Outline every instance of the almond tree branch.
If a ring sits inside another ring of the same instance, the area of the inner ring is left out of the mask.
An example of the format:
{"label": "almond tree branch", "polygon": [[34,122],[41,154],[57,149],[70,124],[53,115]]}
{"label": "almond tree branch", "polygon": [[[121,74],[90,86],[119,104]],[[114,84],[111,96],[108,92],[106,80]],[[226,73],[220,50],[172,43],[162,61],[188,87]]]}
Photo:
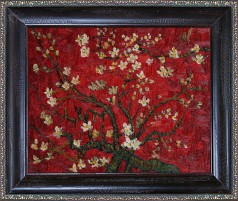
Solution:
{"label": "almond tree branch", "polygon": [[103,151],[107,153],[111,153],[113,152],[113,148],[111,144],[109,144],[101,142],[95,141],[91,141],[82,146],[78,147],[73,144],[73,139],[71,134],[69,133],[63,133],[62,137],[65,137],[68,141],[71,149],[74,150],[78,151],[79,153],[83,154],[87,153],[85,152],[92,149],[97,149],[101,151]]}
{"label": "almond tree branch", "polygon": [[[79,91],[75,86],[71,86],[71,89],[78,95],[83,98],[86,102],[95,104],[97,106],[104,108],[105,111],[109,114],[111,123],[112,123],[114,136],[113,134],[114,142],[114,149],[118,149],[119,147],[119,134],[118,127],[117,125],[115,116],[111,107],[108,105],[98,100],[94,97],[88,96]],[[68,78],[61,72],[57,61],[55,62],[49,54],[46,54],[47,58],[51,61],[55,68],[59,79],[63,84],[63,80],[62,80],[60,75],[68,82],[69,82]],[[44,49],[42,45],[40,40],[36,38],[38,42],[42,49]]]}
{"label": "almond tree branch", "polygon": [[[171,131],[167,132],[153,131],[146,136],[142,142],[141,145],[143,145],[149,141],[157,139],[157,141],[159,137],[163,137],[172,135],[173,134],[174,134],[181,124],[183,120],[184,116],[184,113],[182,116],[176,124]],[[151,138],[154,136],[158,136],[158,138]]]}
{"label": "almond tree branch", "polygon": [[138,139],[141,135],[142,134],[144,125],[146,124],[155,111],[157,109],[161,106],[168,103],[168,102],[172,101],[176,101],[178,100],[178,96],[182,94],[182,92],[183,94],[185,89],[186,88],[182,87],[180,92],[177,93],[177,94],[170,98],[164,100],[160,102],[153,106],[151,110],[150,110],[148,114],[144,119],[142,123],[140,125],[138,129],[138,131],[136,135],[136,136]]}

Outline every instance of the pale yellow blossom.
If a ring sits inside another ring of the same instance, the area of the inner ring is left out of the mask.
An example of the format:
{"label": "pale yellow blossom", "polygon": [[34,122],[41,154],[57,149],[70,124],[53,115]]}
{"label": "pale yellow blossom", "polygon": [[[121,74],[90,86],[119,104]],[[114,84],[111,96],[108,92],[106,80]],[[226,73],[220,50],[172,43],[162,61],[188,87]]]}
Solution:
{"label": "pale yellow blossom", "polygon": [[92,137],[95,138],[97,138],[99,135],[99,130],[98,132],[95,128],[92,133]]}
{"label": "pale yellow blossom", "polygon": [[159,71],[158,69],[157,72],[161,77],[166,78],[167,78],[173,75],[174,70],[168,67],[169,68],[165,68],[164,66],[161,66]]}
{"label": "pale yellow blossom", "polygon": [[137,44],[136,43],[132,49],[133,51],[138,52],[139,50],[139,45]]}
{"label": "pale yellow blossom", "polygon": [[133,54],[130,54],[128,58],[127,57],[127,61],[132,62],[130,63],[135,63],[135,62],[138,58],[138,56]]}
{"label": "pale yellow blossom", "polygon": [[106,135],[106,137],[111,138],[113,135],[113,130],[107,130]]}
{"label": "pale yellow blossom", "polygon": [[45,121],[43,122],[47,125],[49,125],[53,123],[53,121],[50,115],[46,115],[44,119]]}
{"label": "pale yellow blossom", "polygon": [[55,107],[53,106],[57,105],[57,101],[56,103],[57,99],[56,98],[50,97],[48,101],[47,102],[51,107]]}
{"label": "pale yellow blossom", "polygon": [[88,121],[88,123],[83,123],[83,125],[81,127],[84,133],[85,132],[91,130],[92,130],[93,126],[90,124],[92,124],[91,121]]}
{"label": "pale yellow blossom", "polygon": [[181,140],[177,140],[176,142],[176,146],[179,147],[181,146]]}
{"label": "pale yellow blossom", "polygon": [[105,73],[104,72],[105,69],[106,71],[106,66],[102,65],[100,65],[96,67],[96,73],[101,74]]}
{"label": "pale yellow blossom", "polygon": [[62,86],[63,89],[64,87],[64,90],[68,90],[70,87],[70,85],[66,80]]}
{"label": "pale yellow blossom", "polygon": [[47,87],[45,92],[44,93],[48,99],[49,98],[52,96],[53,92],[52,88]]}
{"label": "pale yellow blossom", "polygon": [[170,51],[169,53],[169,57],[172,58],[179,58],[179,55],[177,50],[174,46]]}
{"label": "pale yellow blossom", "polygon": [[103,59],[106,55],[102,52],[99,52],[98,55],[99,59]]}
{"label": "pale yellow blossom", "polygon": [[73,163],[72,167],[68,169],[71,171],[75,173],[77,172],[77,167],[75,163]]}
{"label": "pale yellow blossom", "polygon": [[192,51],[196,53],[198,53],[200,50],[200,48],[198,44],[195,44],[193,48],[191,48],[191,52]]}
{"label": "pale yellow blossom", "polygon": [[50,160],[54,158],[54,155],[53,157],[52,152],[48,152],[47,155],[47,157],[45,159],[49,161]]}
{"label": "pale yellow blossom", "polygon": [[33,67],[33,71],[36,73],[38,73],[39,69],[38,64],[34,64]]}
{"label": "pale yellow blossom", "polygon": [[42,111],[40,117],[41,119],[45,119],[46,115],[45,111]]}
{"label": "pale yellow blossom", "polygon": [[140,149],[141,142],[136,138],[135,137],[132,141],[131,139],[131,147],[133,150],[137,150]]}
{"label": "pale yellow blossom", "polygon": [[153,59],[148,58],[146,62],[149,66],[150,65],[153,63]]}
{"label": "pale yellow blossom", "polygon": [[72,78],[71,83],[75,85],[76,85],[80,83],[79,79],[79,75],[77,75],[77,76]]}
{"label": "pale yellow blossom", "polygon": [[202,102],[200,100],[197,104],[197,108],[201,108],[202,104]]}
{"label": "pale yellow blossom", "polygon": [[85,168],[86,166],[86,165],[82,159],[79,159],[78,166],[79,171],[80,170]]}
{"label": "pale yellow blossom", "polygon": [[81,53],[81,57],[89,57],[90,49],[89,47],[84,46],[80,49]]}
{"label": "pale yellow blossom", "polygon": [[202,62],[206,59],[202,56],[204,55],[198,54],[198,56],[197,54],[195,58],[192,59],[198,63],[196,64],[202,64]]}
{"label": "pale yellow blossom", "polygon": [[117,86],[113,86],[108,89],[108,93],[112,95],[113,94],[117,94],[118,87]]}
{"label": "pale yellow blossom", "polygon": [[62,132],[62,128],[58,127],[57,125],[55,128],[55,133],[54,131],[53,136],[57,137],[55,138],[60,138],[60,137],[63,133]]}
{"label": "pale yellow blossom", "polygon": [[177,120],[178,112],[174,112],[176,113],[172,116],[172,120],[176,121]]}
{"label": "pale yellow blossom", "polygon": [[128,137],[126,135],[125,142],[123,142],[122,147],[128,148],[132,150],[136,150],[140,149],[141,142],[137,140],[139,139],[135,138],[132,140]]}
{"label": "pale yellow blossom", "polygon": [[74,41],[77,42],[79,46],[82,46],[88,44],[89,40],[89,37],[85,34],[82,35],[78,35],[76,40]]}
{"label": "pale yellow blossom", "polygon": [[64,74],[68,76],[70,75],[71,71],[71,67],[64,67],[64,69],[63,74]]}
{"label": "pale yellow blossom", "polygon": [[40,150],[45,151],[48,149],[48,143],[42,142],[41,145]]}
{"label": "pale yellow blossom", "polygon": [[31,148],[35,150],[38,150],[38,139],[35,139],[33,144],[31,144]]}
{"label": "pale yellow blossom", "polygon": [[143,98],[138,101],[143,107],[148,105],[150,101],[150,99],[149,99],[144,96],[143,97]]}
{"label": "pale yellow blossom", "polygon": [[139,70],[137,69],[141,68],[141,63],[137,61],[133,64],[132,63],[132,68],[135,70]]}
{"label": "pale yellow blossom", "polygon": [[116,97],[114,96],[111,97],[113,98],[107,98],[107,99],[110,103],[114,105],[116,101]]}
{"label": "pale yellow blossom", "polygon": [[123,129],[120,131],[122,132],[126,135],[128,136],[133,134],[132,128],[131,124],[123,123]]}
{"label": "pale yellow blossom", "polygon": [[165,63],[165,58],[166,57],[162,56],[160,57],[159,58],[159,59],[161,63]]}
{"label": "pale yellow blossom", "polygon": [[95,157],[90,159],[89,158],[88,162],[93,168],[96,167],[100,167],[99,160],[99,158]]}
{"label": "pale yellow blossom", "polygon": [[77,147],[78,149],[81,145],[81,140],[73,140],[73,145]]}
{"label": "pale yellow blossom", "polygon": [[33,161],[34,159],[33,163],[36,164],[40,163],[41,161],[37,156],[33,155]]}
{"label": "pale yellow blossom", "polygon": [[104,157],[99,159],[100,161],[100,166],[104,166],[108,164],[109,162],[109,158]]}
{"label": "pale yellow blossom", "polygon": [[114,57],[118,56],[119,50],[118,48],[114,47],[112,51],[109,51],[109,55],[110,54],[112,58],[116,58]]}
{"label": "pale yellow blossom", "polygon": [[127,68],[128,61],[127,63],[126,61],[124,62],[121,60],[119,65],[118,65],[121,70],[123,70]]}
{"label": "pale yellow blossom", "polygon": [[143,71],[142,71],[138,74],[136,74],[139,79],[144,79],[145,77],[145,76]]}

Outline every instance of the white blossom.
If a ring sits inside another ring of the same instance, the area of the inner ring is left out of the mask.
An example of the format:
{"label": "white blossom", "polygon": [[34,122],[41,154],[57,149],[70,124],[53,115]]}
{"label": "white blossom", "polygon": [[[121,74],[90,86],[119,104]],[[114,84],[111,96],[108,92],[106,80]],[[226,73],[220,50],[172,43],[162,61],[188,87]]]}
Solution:
{"label": "white blossom", "polygon": [[104,166],[109,163],[109,158],[104,157],[99,159],[100,161],[100,166]]}
{"label": "white blossom", "polygon": [[33,71],[36,73],[38,73],[39,69],[38,64],[34,64],[33,67]]}
{"label": "white blossom", "polygon": [[37,156],[33,155],[33,161],[34,159],[33,163],[36,164],[40,163],[41,161]]}
{"label": "white blossom", "polygon": [[71,72],[71,68],[69,67],[64,67],[63,75],[64,74],[68,76],[69,76]]}
{"label": "white blossom", "polygon": [[169,68],[165,68],[164,66],[161,66],[159,71],[158,69],[157,72],[161,77],[166,78],[167,78],[173,75],[174,70],[168,67]]}
{"label": "white blossom", "polygon": [[88,121],[88,123],[83,123],[83,125],[81,127],[84,133],[85,132],[91,130],[92,130],[93,126],[91,125],[91,121]]}
{"label": "white blossom", "polygon": [[123,142],[122,147],[124,147],[132,150],[136,150],[140,149],[141,142],[137,140],[139,139],[135,138],[132,140],[128,137],[126,135],[125,142]]}
{"label": "white blossom", "polygon": [[128,136],[132,134],[133,134],[132,128],[131,124],[129,124],[123,123],[123,129],[120,131],[122,132],[126,135]]}
{"label": "white blossom", "polygon": [[73,140],[73,145],[79,148],[81,145],[81,140]]}
{"label": "white blossom", "polygon": [[142,71],[138,74],[136,74],[139,79],[144,79],[145,77],[145,76],[143,71]]}
{"label": "white blossom", "polygon": [[35,150],[38,150],[38,139],[35,139],[33,144],[31,144],[31,148]]}
{"label": "white blossom", "polygon": [[52,88],[47,87],[45,92],[43,93],[46,94],[46,97],[49,98],[52,96],[53,92]]}
{"label": "white blossom", "polygon": [[197,57],[192,59],[198,63],[196,64],[203,64],[201,63],[205,60],[203,56],[204,55],[199,54],[195,56]]}
{"label": "white blossom", "polygon": [[91,166],[92,164],[93,169],[95,167],[100,167],[99,160],[99,158],[95,157],[90,159],[89,158],[88,162]]}
{"label": "white blossom", "polygon": [[115,47],[114,46],[112,51],[109,51],[109,55],[110,54],[112,58],[115,58],[117,55],[118,57],[119,49]]}
{"label": "white blossom", "polygon": [[54,137],[59,138],[60,138],[60,137],[63,133],[62,132],[62,128],[61,128],[57,126],[55,128],[55,132],[53,134]]}
{"label": "white blossom", "polygon": [[179,58],[179,55],[177,50],[174,46],[170,51],[169,53],[169,57],[172,58]]}
{"label": "white blossom", "polygon": [[192,51],[196,53],[198,53],[200,50],[200,48],[198,44],[195,44],[193,48],[191,48],[191,52]]}
{"label": "white blossom", "polygon": [[57,99],[56,98],[50,97],[48,101],[47,102],[51,107],[55,107],[53,106],[57,105],[57,101],[56,103]]}
{"label": "white blossom", "polygon": [[113,94],[117,94],[118,87],[117,86],[113,86],[108,89],[108,93],[112,95]]}
{"label": "white blossom", "polygon": [[134,63],[138,58],[138,56],[133,54],[130,54],[130,55],[127,59],[129,62]]}
{"label": "white blossom", "polygon": [[72,78],[71,83],[75,85],[79,84],[80,83],[78,74],[77,76]]}
{"label": "white blossom", "polygon": [[85,34],[82,35],[78,35],[76,40],[74,41],[77,42],[79,46],[82,46],[88,44],[89,40],[89,37]]}
{"label": "white blossom", "polygon": [[153,59],[148,58],[146,62],[149,66],[150,65],[153,63]]}
{"label": "white blossom", "polygon": [[135,70],[139,70],[137,69],[141,68],[141,63],[137,61],[133,64],[132,63],[132,68]]}
{"label": "white blossom", "polygon": [[90,48],[89,47],[83,46],[80,51],[81,51],[81,57],[88,57],[90,52]]}
{"label": "white blossom", "polygon": [[124,62],[121,60],[119,65],[118,65],[121,70],[123,70],[127,68],[128,61],[127,63],[126,61]]}
{"label": "white blossom", "polygon": [[77,167],[75,163],[73,163],[72,167],[68,169],[71,171],[75,173],[77,172]]}
{"label": "white blossom", "polygon": [[63,85],[62,84],[62,88],[65,88],[63,89],[68,90],[70,88],[70,84],[69,83],[65,81]]}
{"label": "white blossom", "polygon": [[45,119],[44,124],[49,125],[53,123],[53,121],[50,115],[46,115],[44,119],[44,121]]}
{"label": "white blossom", "polygon": [[78,166],[79,171],[80,170],[85,168],[86,166],[86,165],[82,159],[79,159]]}
{"label": "white blossom", "polygon": [[41,145],[40,150],[45,151],[48,149],[48,143],[42,142]]}
{"label": "white blossom", "polygon": [[138,101],[143,107],[146,106],[147,106],[147,105],[150,101],[150,99],[149,99],[144,96],[143,97],[143,98]]}

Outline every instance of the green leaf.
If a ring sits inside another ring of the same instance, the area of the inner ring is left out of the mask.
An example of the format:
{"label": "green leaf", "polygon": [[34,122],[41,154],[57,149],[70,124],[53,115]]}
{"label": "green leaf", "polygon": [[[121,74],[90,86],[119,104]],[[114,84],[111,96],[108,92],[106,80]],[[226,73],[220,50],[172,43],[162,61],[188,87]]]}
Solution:
{"label": "green leaf", "polygon": [[169,164],[168,164],[161,162],[161,166],[160,164],[159,168],[156,169],[156,172],[161,173],[176,173],[180,172],[178,168],[176,166]]}
{"label": "green leaf", "polygon": [[176,173],[180,172],[179,170],[176,166],[169,164],[163,162],[157,159],[145,160],[142,159],[138,157],[135,157],[134,160],[134,164],[133,166],[138,169],[144,172],[149,172],[166,173]]}

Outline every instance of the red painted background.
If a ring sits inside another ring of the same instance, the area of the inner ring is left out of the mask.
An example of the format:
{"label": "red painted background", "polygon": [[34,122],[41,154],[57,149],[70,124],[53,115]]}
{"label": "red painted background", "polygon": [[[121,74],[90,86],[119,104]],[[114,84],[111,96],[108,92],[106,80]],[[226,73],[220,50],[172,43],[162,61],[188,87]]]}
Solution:
{"label": "red painted background", "polygon": [[[153,107],[159,102],[172,97],[179,92],[184,84],[181,80],[185,80],[193,75],[190,83],[187,87],[195,90],[189,90],[188,94],[182,93],[177,97],[180,101],[171,101],[155,110],[155,114],[148,121],[145,125],[146,129],[138,140],[142,141],[152,131],[170,132],[184,114],[181,125],[173,134],[161,138],[159,144],[154,141],[149,141],[135,151],[135,155],[145,160],[156,158],[164,162],[177,166],[182,173],[193,173],[210,172],[210,57],[210,29],[204,28],[109,28],[100,33],[100,40],[107,58],[100,59],[97,54],[99,47],[97,47],[98,29],[94,27],[79,28],[53,27],[28,28],[28,82],[29,86],[28,93],[28,125],[28,140],[29,144],[28,151],[29,161],[28,172],[33,173],[58,173],[73,172],[69,169],[81,158],[87,166],[77,172],[105,172],[107,166],[93,167],[87,161],[94,157],[104,158],[111,160],[112,154],[94,149],[87,151],[83,157],[75,150],[71,150],[66,137],[55,138],[54,134],[56,125],[65,132],[70,133],[73,139],[81,141],[82,146],[89,141],[88,133],[83,131],[81,127],[84,122],[78,119],[76,108],[82,108],[82,113],[87,113],[94,129],[98,131],[103,123],[103,135],[112,128],[109,116],[105,115],[104,121],[98,117],[94,120],[92,113],[88,112],[90,108],[102,113],[101,108],[75,98],[75,95],[71,89],[65,90],[56,82],[60,82],[53,63],[40,49],[49,50],[49,54],[53,59],[57,59],[57,64],[62,73],[65,67],[71,67],[69,80],[78,75],[80,84],[75,85],[76,89],[87,96],[94,95],[97,99],[111,107],[114,112],[120,136],[120,146],[125,140],[125,136],[122,131],[124,123],[128,123],[127,119],[117,105],[117,101],[115,97],[115,104],[111,103],[108,98],[113,99],[113,94],[108,93],[109,88],[93,91],[87,87],[97,80],[104,80],[109,87],[118,85],[118,94],[123,91],[123,86],[125,79],[136,78],[124,86],[126,94],[122,99],[122,104],[127,107],[131,104],[130,115],[134,116],[139,107],[140,109],[133,121],[133,125],[136,125],[136,120],[142,113],[145,117]],[[132,69],[132,63],[128,61],[127,68],[122,71],[119,67],[120,61],[126,61],[130,54],[139,56],[137,61],[141,63],[141,68],[132,72],[128,78],[129,69]],[[53,97],[57,99],[57,105],[52,107],[47,103],[48,99],[45,93],[47,87],[53,90]],[[161,66],[172,69],[172,75],[168,77],[162,77],[159,73]],[[75,41],[77,37],[84,34],[89,37],[88,43],[83,45]],[[53,119],[50,125],[45,124],[41,115],[43,111]],[[147,79],[144,84],[137,85],[139,80],[137,76],[142,70]],[[83,46],[90,49],[89,57],[82,57],[81,50]],[[117,58],[111,58],[110,52],[115,47],[119,50]],[[144,97],[150,100],[146,106],[142,107],[138,101]],[[169,54],[173,47],[178,51],[178,58],[173,58]],[[101,74],[96,71],[96,66],[104,65],[105,69]],[[136,43],[140,43],[140,50],[134,52],[133,48]],[[118,170],[120,173],[126,169],[123,161]],[[66,113],[70,118],[77,119],[76,124],[65,118]],[[102,141],[102,136],[93,137],[93,141]],[[108,144],[113,142],[113,137],[105,137]],[[55,40],[54,50],[50,50],[53,40]],[[126,57],[124,51],[128,51],[128,47],[132,49]],[[197,43],[199,50],[191,50]],[[149,65],[147,59],[153,59],[153,63]],[[111,66],[113,62],[117,62],[114,70]],[[165,64],[159,57],[165,56]],[[133,167],[132,172],[141,172]],[[201,63],[197,60],[199,56],[203,59]],[[137,36],[133,42],[133,33]],[[143,94],[138,91],[142,88]],[[182,101],[189,104],[185,106]],[[36,34],[40,33],[37,40]],[[124,41],[127,35],[129,39]],[[114,41],[114,47],[110,42]],[[49,143],[44,147],[44,143]]]}

